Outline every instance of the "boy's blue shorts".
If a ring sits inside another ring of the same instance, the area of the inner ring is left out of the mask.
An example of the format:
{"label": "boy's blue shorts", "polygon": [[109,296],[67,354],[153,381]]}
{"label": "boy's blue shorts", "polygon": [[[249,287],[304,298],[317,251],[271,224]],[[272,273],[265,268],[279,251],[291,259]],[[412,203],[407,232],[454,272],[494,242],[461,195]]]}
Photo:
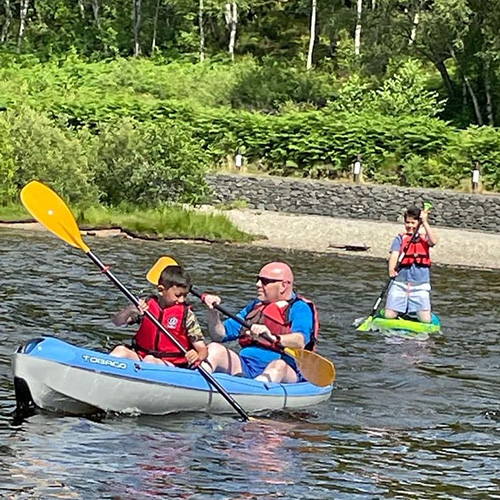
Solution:
{"label": "boy's blue shorts", "polygon": [[419,283],[417,284],[394,281],[389,290],[385,308],[393,310],[402,313],[415,313],[419,311],[431,309],[430,294],[431,287],[429,283]]}

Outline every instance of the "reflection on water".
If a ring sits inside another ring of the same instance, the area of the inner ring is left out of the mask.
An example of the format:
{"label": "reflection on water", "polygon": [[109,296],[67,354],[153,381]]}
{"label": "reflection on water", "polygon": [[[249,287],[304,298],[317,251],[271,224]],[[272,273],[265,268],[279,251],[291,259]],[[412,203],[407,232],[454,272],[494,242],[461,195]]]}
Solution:
{"label": "reflection on water", "polygon": [[[499,394],[500,350],[498,340],[500,272],[433,269],[434,306],[443,323],[443,333],[424,342],[399,341],[353,330],[352,320],[368,313],[385,280],[385,263],[346,258],[233,247],[94,239],[88,240],[95,252],[132,291],[145,294],[151,290],[144,275],[159,255],[171,254],[190,270],[195,283],[200,289],[215,290],[223,296],[227,308],[235,311],[254,295],[254,275],[264,261],[284,257],[294,266],[300,291],[317,302],[322,325],[320,352],[335,361],[339,382],[330,401],[302,412],[276,412],[245,424],[229,416],[182,414],[162,418],[110,416],[96,420],[39,413],[15,427],[11,415],[15,405],[10,369],[10,355],[19,344],[41,334],[51,334],[79,345],[108,349],[134,332],[113,327],[109,317],[127,301],[79,250],[72,249],[47,234],[0,230],[1,301],[0,388],[0,497],[13,499],[64,498],[155,499],[159,498],[220,499],[316,499],[320,498],[351,499],[399,498],[478,499],[499,498],[500,441]],[[204,319],[202,306],[194,301],[195,311]]]}

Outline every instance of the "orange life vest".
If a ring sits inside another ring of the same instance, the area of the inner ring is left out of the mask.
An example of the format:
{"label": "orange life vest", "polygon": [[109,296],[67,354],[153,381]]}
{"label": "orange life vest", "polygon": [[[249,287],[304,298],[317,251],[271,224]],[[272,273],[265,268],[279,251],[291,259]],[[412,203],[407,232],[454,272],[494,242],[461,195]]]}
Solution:
{"label": "orange life vest", "polygon": [[[167,335],[144,315],[140,326],[132,342],[133,347],[140,356],[152,355],[159,358],[168,358],[168,361],[176,365],[186,365],[187,361],[185,357]],[[147,303],[149,311],[186,350],[193,348],[187,336],[186,323],[186,319],[189,308],[186,304],[179,304],[170,306],[164,309],[161,308],[156,297],[151,297]]]}
{"label": "orange life vest", "polygon": [[[297,295],[291,300],[286,302],[281,306],[275,303],[264,304],[258,301],[247,315],[245,319],[249,324],[262,324],[266,326],[272,334],[281,336],[291,333],[291,322],[289,318],[290,309],[295,302],[299,300],[303,301],[311,308],[313,316],[313,330],[311,339],[303,348],[314,351],[318,340],[319,330],[319,320],[317,310],[313,302],[303,296]],[[245,334],[239,337],[239,342],[242,347],[252,345],[262,345],[266,347],[273,348],[270,342],[263,339],[256,340]]]}
{"label": "orange life vest", "polygon": [[404,257],[399,265],[401,267],[408,267],[414,264],[424,267],[431,267],[430,250],[428,241],[420,236],[417,236],[416,240],[410,243],[412,235],[401,233],[402,238],[401,251],[403,251],[408,246],[408,248]]}

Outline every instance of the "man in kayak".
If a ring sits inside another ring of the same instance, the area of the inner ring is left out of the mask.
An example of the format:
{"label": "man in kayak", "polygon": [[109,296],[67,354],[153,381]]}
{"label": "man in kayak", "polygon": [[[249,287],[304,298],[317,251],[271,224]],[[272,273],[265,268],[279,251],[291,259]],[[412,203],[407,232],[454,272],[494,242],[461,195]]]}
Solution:
{"label": "man in kayak", "polygon": [[[250,331],[244,329],[239,323],[232,319],[222,322],[217,311],[212,307],[222,301],[218,295],[204,295],[204,301],[209,308],[207,319],[210,336],[215,341],[208,345],[207,370],[238,375],[262,381],[293,383],[302,380],[292,358],[282,354],[282,347],[313,349],[317,339],[318,327],[316,309],[311,302],[295,293],[293,289],[294,276],[290,267],[285,262],[272,262],[265,265],[260,271],[256,280],[257,298],[249,303],[237,315],[252,325]],[[225,347],[221,343],[238,340],[242,348],[239,354]]]}
{"label": "man in kayak", "polygon": [[[430,248],[437,244],[438,238],[430,226],[428,219],[428,210],[421,210],[413,206],[405,212],[405,232],[396,236],[391,246],[388,267],[389,276],[395,278],[389,290],[385,308],[385,317],[389,319],[396,318],[399,314],[416,313],[418,318],[421,322],[430,323],[432,319],[430,297],[430,268],[431,264],[430,253]],[[405,252],[403,260],[397,265],[401,252]],[[418,227],[420,228],[416,237],[411,239]]]}
{"label": "man in kayak", "polygon": [[[179,265],[170,265],[161,272],[157,287],[159,296],[151,296],[147,302],[141,299],[139,309],[133,305],[126,308],[116,314],[113,319],[115,325],[131,324],[140,323],[139,328],[132,341],[131,347],[120,345],[114,348],[110,354],[113,356],[172,366],[186,367],[203,360],[207,357],[207,349],[201,328],[195,315],[190,306],[186,304],[186,297],[191,287],[191,280],[187,272]],[[185,355],[181,354],[179,350],[166,334],[156,327],[144,314],[145,309],[156,317],[167,330],[187,351]]]}

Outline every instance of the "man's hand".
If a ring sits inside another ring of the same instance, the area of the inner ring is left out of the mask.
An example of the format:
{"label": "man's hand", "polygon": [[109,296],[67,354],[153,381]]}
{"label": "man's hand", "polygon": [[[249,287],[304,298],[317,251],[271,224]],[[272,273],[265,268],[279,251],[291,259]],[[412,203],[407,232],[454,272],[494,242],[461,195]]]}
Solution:
{"label": "man's hand", "polygon": [[252,325],[249,333],[253,338],[257,338],[263,334],[266,334],[272,337],[274,337],[271,333],[269,329],[269,328],[264,325],[259,324],[256,324]]}
{"label": "man's hand", "polygon": [[217,305],[221,303],[221,299],[219,296],[212,294],[203,294],[202,296],[202,300],[206,305],[209,309],[213,310],[215,305]]}

